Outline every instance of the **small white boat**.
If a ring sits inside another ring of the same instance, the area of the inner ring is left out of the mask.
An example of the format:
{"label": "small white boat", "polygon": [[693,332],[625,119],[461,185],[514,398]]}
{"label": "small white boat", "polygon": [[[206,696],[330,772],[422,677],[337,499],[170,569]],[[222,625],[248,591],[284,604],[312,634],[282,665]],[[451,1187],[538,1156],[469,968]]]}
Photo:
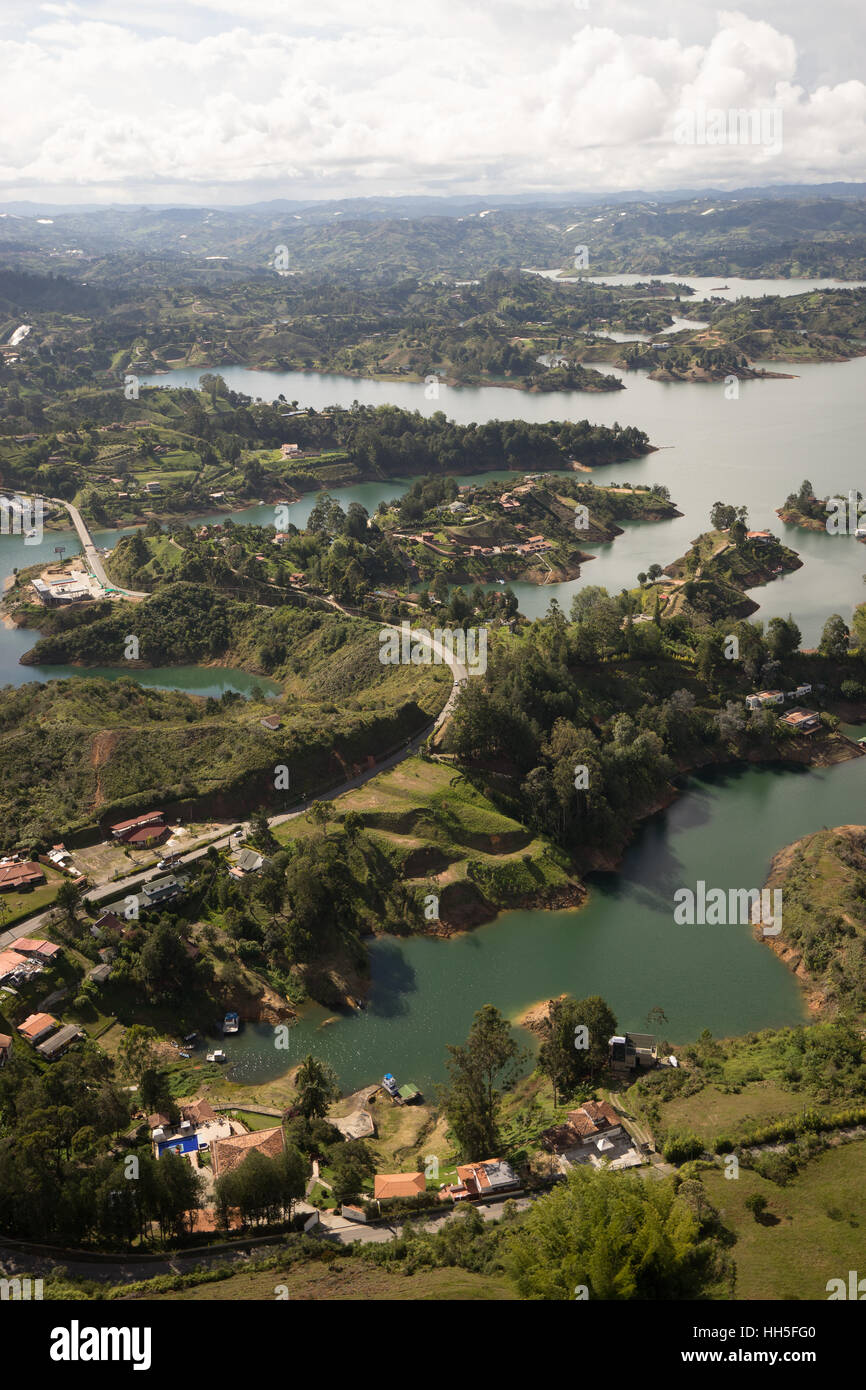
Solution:
{"label": "small white boat", "polygon": [[226,1053],[222,1050],[218,1049],[211,1053],[208,1053],[206,1059],[208,1063],[220,1063],[226,1061]]}
{"label": "small white boat", "polygon": [[25,532],[25,539],[31,539],[38,538],[39,532],[35,529],[31,528]]}

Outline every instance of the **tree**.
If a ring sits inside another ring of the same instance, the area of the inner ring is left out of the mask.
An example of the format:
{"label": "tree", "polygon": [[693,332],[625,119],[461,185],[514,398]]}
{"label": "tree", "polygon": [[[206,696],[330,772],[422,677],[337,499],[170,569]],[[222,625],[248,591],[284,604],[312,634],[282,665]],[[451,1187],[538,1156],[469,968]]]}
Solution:
{"label": "tree", "polygon": [[328,802],[324,802],[320,800],[315,800],[309,808],[309,814],[314,823],[320,827],[325,838],[327,835],[327,827],[334,817],[334,811],[332,805]]}
{"label": "tree", "polygon": [[63,880],[58,889],[55,900],[55,905],[64,910],[69,926],[74,926],[77,919],[77,912],[81,898],[81,885],[69,878]]}
{"label": "tree", "polygon": [[519,1049],[509,1024],[494,1006],[488,1004],[476,1013],[465,1046],[448,1046],[450,1085],[440,1089],[440,1104],[462,1155],[472,1161],[495,1155],[500,1146],[498,1120],[501,1098],[497,1087],[511,1080]]}
{"label": "tree", "polygon": [[767,626],[766,642],[768,651],[773,660],[784,661],[794,654],[799,648],[801,640],[801,631],[789,613],[787,620],[777,617],[771,618]]}
{"label": "tree", "polygon": [[259,849],[266,852],[278,849],[278,843],[271,831],[266,811],[262,808],[258,808],[251,814],[249,824],[249,840]]}
{"label": "tree", "polygon": [[308,1120],[326,1115],[331,1104],[339,1098],[340,1091],[335,1072],[328,1064],[308,1054],[301,1063],[296,1076],[297,1102],[298,1109]]}
{"label": "tree", "polygon": [[767,1198],[763,1195],[758,1193],[753,1193],[746,1198],[744,1204],[747,1210],[751,1211],[756,1222],[760,1222],[767,1208],[768,1204]]}
{"label": "tree", "polygon": [[130,1079],[138,1083],[145,1072],[155,1067],[157,1059],[156,1041],[158,1033],[151,1027],[139,1024],[135,1024],[126,1029],[118,1045],[118,1059],[122,1073]]}
{"label": "tree", "polygon": [[841,661],[847,657],[850,637],[849,629],[840,615],[834,613],[825,621],[819,646],[819,651],[822,656]]}
{"label": "tree", "polygon": [[352,1202],[358,1199],[362,1192],[364,1181],[376,1172],[376,1162],[368,1146],[361,1140],[350,1140],[335,1147],[330,1154],[330,1164],[333,1174],[332,1189],[335,1199],[341,1205],[345,1202]]}
{"label": "tree", "polygon": [[581,1021],[578,1017],[576,1001],[571,997],[550,1001],[543,1037],[538,1052],[538,1068],[552,1083],[554,1105],[559,1104],[559,1095],[567,1096],[573,1093],[580,1081],[577,1061],[576,1031]]}
{"label": "tree", "polygon": [[582,1165],[573,1167],[565,1184],[534,1203],[517,1230],[508,1233],[505,1262],[522,1298],[537,1300],[573,1300],[578,1290],[585,1289],[589,1300],[671,1300],[696,1298],[716,1272],[713,1246],[700,1240],[699,1224],[689,1205],[678,1197],[671,1179],[648,1183],[633,1173],[596,1170]]}

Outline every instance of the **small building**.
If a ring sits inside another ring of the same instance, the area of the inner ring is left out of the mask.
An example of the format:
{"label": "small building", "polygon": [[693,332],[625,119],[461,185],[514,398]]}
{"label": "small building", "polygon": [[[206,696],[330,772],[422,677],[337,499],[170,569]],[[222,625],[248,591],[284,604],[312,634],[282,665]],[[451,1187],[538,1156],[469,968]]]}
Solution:
{"label": "small building", "polygon": [[17,977],[21,974],[27,972],[27,968],[30,964],[28,958],[13,950],[7,950],[0,951],[0,982]]}
{"label": "small building", "polygon": [[113,912],[109,911],[100,915],[90,928],[91,934],[98,937],[104,934],[119,936],[125,935],[128,930],[126,923]]}
{"label": "small building", "polygon": [[145,906],[151,908],[161,904],[173,901],[183,895],[186,890],[189,881],[186,876],[178,876],[170,875],[162,879],[152,881],[144,885],[140,891],[140,895],[145,901]]}
{"label": "small building", "polygon": [[0,892],[10,892],[31,891],[35,886],[46,883],[46,877],[43,869],[38,863],[31,861],[24,861],[0,865]]}
{"label": "small building", "polygon": [[76,1025],[68,1024],[36,1046],[36,1051],[48,1060],[55,1060],[63,1055],[73,1044],[85,1035]]}
{"label": "small building", "polygon": [[658,1059],[657,1040],[653,1035],[638,1033],[630,1033],[622,1035],[617,1035],[609,1039],[608,1048],[609,1065],[615,1070],[650,1069],[656,1065]]}
{"label": "small building", "polygon": [[374,1176],[374,1198],[378,1200],[390,1200],[396,1198],[410,1198],[423,1194],[426,1190],[426,1179],[423,1172],[416,1173],[378,1174]]}
{"label": "small building", "polygon": [[198,1126],[217,1121],[217,1113],[206,1099],[196,1099],[189,1101],[182,1101],[178,1103],[182,1117],[194,1126]]}
{"label": "small building", "polygon": [[764,545],[772,543],[776,538],[769,530],[753,530],[746,533],[746,539],[752,541],[757,544]]}
{"label": "small building", "polygon": [[46,1038],[53,1030],[59,1026],[58,1020],[51,1015],[46,1013],[30,1014],[17,1028],[19,1035],[26,1041],[32,1045],[36,1045]]}
{"label": "small building", "polygon": [[260,1130],[215,1140],[211,1147],[212,1168],[215,1180],[239,1166],[252,1151],[269,1158],[279,1157],[285,1148],[284,1130],[279,1125],[272,1128]]}
{"label": "small building", "polygon": [[746,697],[746,704],[748,709],[758,709],[769,706],[783,704],[785,697],[784,691],[778,690],[773,690],[771,691],[763,691]]}
{"label": "small building", "polygon": [[804,708],[796,708],[783,715],[780,722],[797,734],[811,735],[821,730],[821,723],[819,715],[815,712]]}
{"label": "small building", "polygon": [[240,872],[242,876],[251,873],[256,873],[260,871],[266,862],[263,856],[253,849],[243,849],[233,856],[234,865]]}
{"label": "small building", "polygon": [[14,942],[11,949],[44,962],[49,962],[62,952],[60,946],[43,939],[22,937]]}
{"label": "small building", "polygon": [[260,725],[264,728],[270,731],[277,731],[281,726],[281,721],[277,715],[270,715],[260,719]]}
{"label": "small building", "polygon": [[[491,1196],[497,1195],[519,1187],[519,1180],[513,1169],[506,1161],[496,1158],[465,1165],[458,1165],[457,1173],[460,1184],[469,1198]],[[451,1194],[458,1197],[458,1191]]]}
{"label": "small building", "polygon": [[282,457],[292,457],[298,455],[300,452],[300,446],[296,443],[285,443],[281,445],[281,453]]}
{"label": "small building", "polygon": [[111,972],[111,965],[107,963],[101,963],[91,969],[88,973],[87,978],[99,985],[106,983],[110,976]]}
{"label": "small building", "polygon": [[168,833],[164,811],[156,810],[115,824],[110,827],[110,832],[113,839],[140,847],[149,843],[158,842],[158,839]]}

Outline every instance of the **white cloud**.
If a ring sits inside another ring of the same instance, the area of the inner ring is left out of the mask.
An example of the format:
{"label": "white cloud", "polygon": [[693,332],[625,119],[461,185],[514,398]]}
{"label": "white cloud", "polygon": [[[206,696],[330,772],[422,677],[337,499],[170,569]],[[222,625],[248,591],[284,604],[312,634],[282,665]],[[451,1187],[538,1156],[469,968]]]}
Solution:
{"label": "white cloud", "polygon": [[[49,4],[0,38],[0,188],[4,197],[63,196],[115,199],[223,197],[227,202],[260,196],[493,189],[608,189],[866,177],[866,84],[852,77],[807,89],[799,75],[794,38],[766,22],[723,10],[696,39],[693,7],[662,0],[665,34],[644,33],[633,10],[622,2],[582,9],[564,0],[506,0],[480,11],[461,0],[405,8],[395,0],[321,0],[298,21],[282,0],[193,0],[177,22],[161,0],[128,18],[106,0]],[[680,109],[768,107],[782,110],[784,138],[779,151],[750,145],[691,146],[677,143],[674,134]]]}

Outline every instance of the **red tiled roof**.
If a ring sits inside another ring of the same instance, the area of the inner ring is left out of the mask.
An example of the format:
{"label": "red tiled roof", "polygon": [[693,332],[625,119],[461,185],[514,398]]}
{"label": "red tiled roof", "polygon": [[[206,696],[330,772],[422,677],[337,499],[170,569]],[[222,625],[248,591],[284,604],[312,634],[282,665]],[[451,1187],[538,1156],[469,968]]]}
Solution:
{"label": "red tiled roof", "polygon": [[17,1030],[21,1036],[30,1039],[37,1036],[49,1027],[57,1024],[57,1020],[52,1015],[45,1013],[31,1014],[22,1024],[18,1025]]}
{"label": "red tiled roof", "polygon": [[254,1150],[270,1158],[277,1157],[284,1149],[284,1137],[281,1125],[271,1129],[255,1131],[214,1141],[211,1150],[214,1177],[221,1176],[237,1167]]}
{"label": "red tiled roof", "polygon": [[421,1172],[407,1174],[402,1173],[394,1174],[377,1174],[374,1179],[374,1197],[378,1199],[387,1199],[399,1197],[413,1197],[426,1191],[426,1182],[425,1175]]}
{"label": "red tiled roof", "polygon": [[61,952],[61,947],[44,939],[23,937],[13,943],[12,949],[25,953],[30,952],[49,957]]}
{"label": "red tiled roof", "polygon": [[137,827],[164,821],[164,812],[160,810],[135,817],[131,819],[113,824],[111,827],[112,832],[119,832]]}
{"label": "red tiled roof", "polygon": [[13,886],[17,884],[37,883],[45,880],[44,870],[36,863],[29,861],[25,863],[17,863],[0,867],[0,886]]}

